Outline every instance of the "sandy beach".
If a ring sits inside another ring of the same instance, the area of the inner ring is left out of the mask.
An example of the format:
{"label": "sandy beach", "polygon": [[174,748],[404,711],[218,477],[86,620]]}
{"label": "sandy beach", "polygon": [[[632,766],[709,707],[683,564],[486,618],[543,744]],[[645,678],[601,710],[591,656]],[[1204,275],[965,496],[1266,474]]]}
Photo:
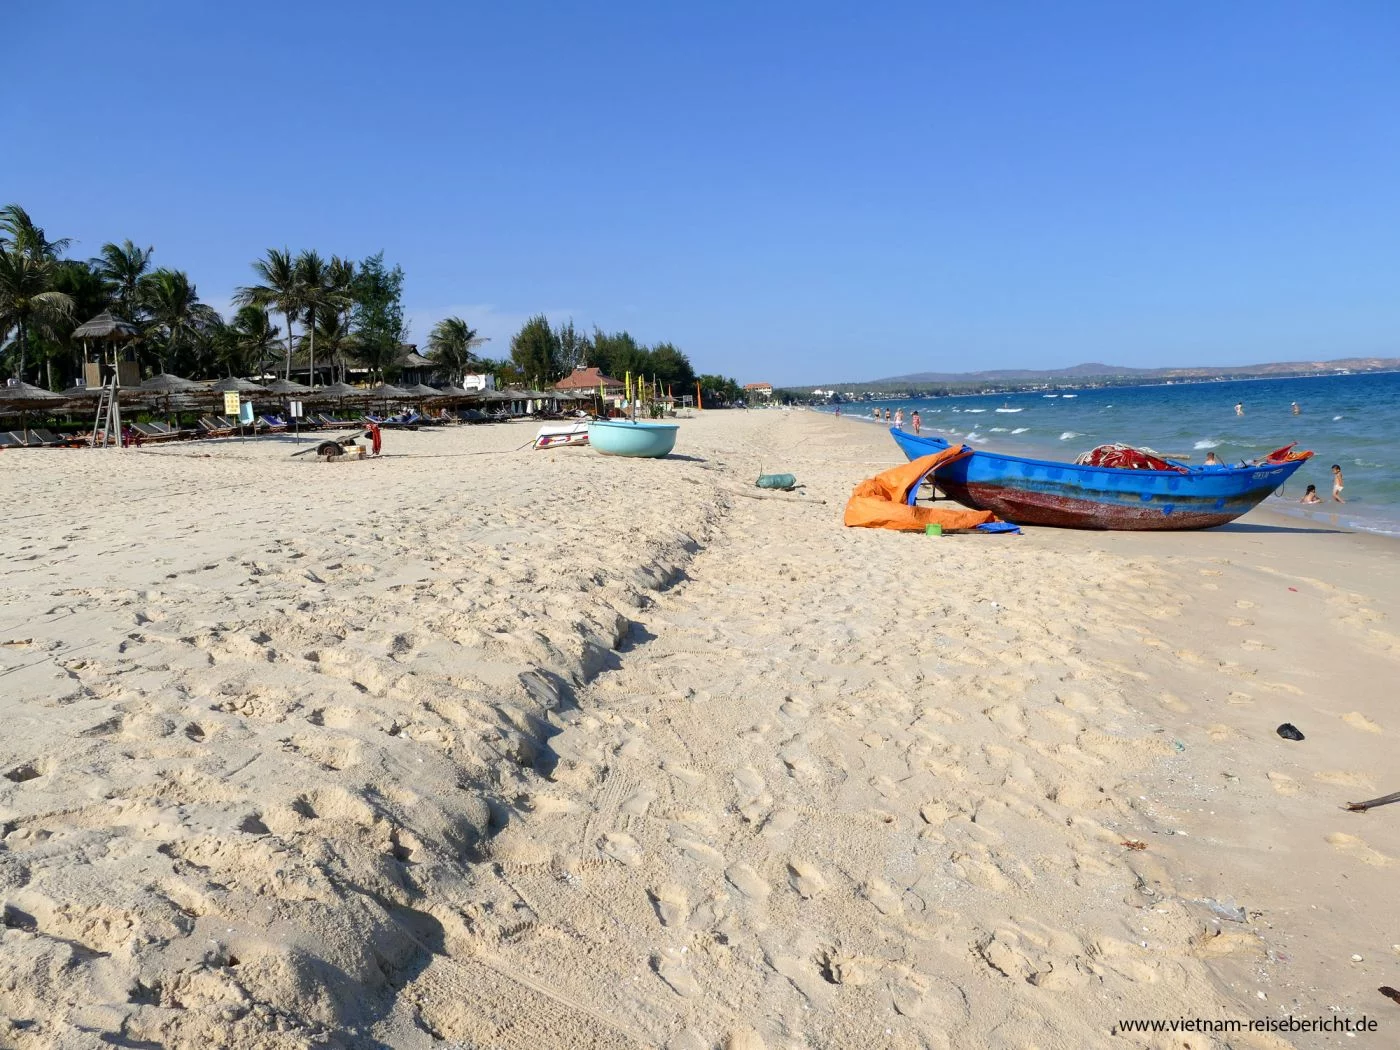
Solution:
{"label": "sandy beach", "polygon": [[[813,412],[724,411],[684,420],[675,457],[625,462],[582,448],[520,451],[534,427],[505,425],[390,434],[380,461],[320,465],[288,439],[196,442],[129,450],[0,453],[0,493],[7,511],[0,592],[0,1046],[343,1047],[993,1048],[1383,1046],[1400,1044],[1400,1007],[1376,990],[1400,984],[1400,805],[1351,814],[1345,804],[1400,790],[1394,686],[1400,666],[1400,544],[1262,510],[1212,532],[925,536],[843,528],[840,513],[853,484],[902,459],[881,429]],[[1312,1018],[1376,1019],[1373,1033],[1134,1033],[1124,1020]],[[796,473],[802,493],[769,498],[751,486],[760,470]]]}

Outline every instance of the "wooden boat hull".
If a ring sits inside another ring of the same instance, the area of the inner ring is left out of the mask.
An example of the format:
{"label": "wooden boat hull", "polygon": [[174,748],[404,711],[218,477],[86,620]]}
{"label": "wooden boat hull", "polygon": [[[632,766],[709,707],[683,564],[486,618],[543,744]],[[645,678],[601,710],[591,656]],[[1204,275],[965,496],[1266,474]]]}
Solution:
{"label": "wooden boat hull", "polygon": [[[1175,472],[1092,467],[1024,458],[977,450],[973,454],[938,469],[933,477],[939,488],[957,503],[971,508],[989,510],[1016,524],[1124,531],[1205,529],[1229,523],[1255,507],[1287,480],[1301,465],[1301,460],[1263,466]],[[909,460],[946,448],[949,443],[939,438],[916,436],[891,427],[891,435]]]}
{"label": "wooden boat hull", "polygon": [[679,425],[621,420],[592,421],[588,427],[589,443],[602,454],[636,458],[660,458],[666,456],[674,449]]}

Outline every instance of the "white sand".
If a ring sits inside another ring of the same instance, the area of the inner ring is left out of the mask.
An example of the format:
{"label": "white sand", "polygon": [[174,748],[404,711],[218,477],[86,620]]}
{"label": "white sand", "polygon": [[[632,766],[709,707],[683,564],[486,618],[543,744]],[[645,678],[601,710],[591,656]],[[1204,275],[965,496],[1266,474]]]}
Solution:
{"label": "white sand", "polygon": [[[315,1046],[1025,1047],[1338,1045],[1342,1036],[1114,1036],[1119,1018],[1375,1016],[1383,1027],[1355,1045],[1390,1045],[1400,1012],[1374,988],[1400,982],[1400,913],[1392,890],[1400,805],[1352,815],[1341,804],[1400,789],[1394,705],[1400,565],[1394,544],[1268,517],[1209,533],[926,537],[842,528],[839,513],[853,483],[899,458],[879,429],[805,413],[711,413],[684,423],[677,459],[612,461],[586,449],[510,452],[534,433],[523,425],[390,435],[383,461],[320,466],[278,441],[185,444],[140,452],[16,451],[0,455],[0,483],[9,517],[0,590],[0,1012],[0,1045],[79,1047],[114,1038],[174,1046]],[[739,499],[760,469],[793,471],[808,487],[801,500]],[[1243,923],[1220,917],[1205,899],[1246,908]],[[1285,720],[1308,736],[1290,744],[1273,732]]]}

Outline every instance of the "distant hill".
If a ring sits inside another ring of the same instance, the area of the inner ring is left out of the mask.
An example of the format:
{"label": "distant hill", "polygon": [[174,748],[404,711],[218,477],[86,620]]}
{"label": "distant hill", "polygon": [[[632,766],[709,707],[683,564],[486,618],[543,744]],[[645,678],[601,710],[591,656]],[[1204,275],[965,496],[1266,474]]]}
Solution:
{"label": "distant hill", "polygon": [[923,372],[866,381],[829,384],[834,388],[843,390],[884,388],[898,386],[1014,384],[1035,384],[1040,383],[1074,385],[1103,381],[1202,380],[1259,377],[1286,377],[1333,373],[1344,370],[1354,372],[1400,370],[1400,358],[1374,358],[1348,358],[1328,361],[1286,362],[1233,366],[1141,368],[1101,363],[1086,363],[1059,369],[1036,370],[1026,369],[1006,369],[959,373],[939,372]]}

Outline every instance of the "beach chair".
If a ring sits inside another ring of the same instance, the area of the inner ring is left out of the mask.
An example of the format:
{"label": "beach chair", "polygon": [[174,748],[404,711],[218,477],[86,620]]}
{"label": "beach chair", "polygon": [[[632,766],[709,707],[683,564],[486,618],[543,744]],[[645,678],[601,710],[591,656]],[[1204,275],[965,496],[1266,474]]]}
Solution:
{"label": "beach chair", "polygon": [[149,424],[159,432],[165,435],[167,439],[172,440],[182,439],[194,435],[195,432],[186,430],[168,423],[160,422],[154,422]]}
{"label": "beach chair", "polygon": [[285,431],[288,427],[287,423],[277,416],[259,415],[256,421],[262,428],[271,432],[278,432]]}
{"label": "beach chair", "polygon": [[64,444],[64,440],[49,430],[40,428],[29,428],[29,446],[57,447]]}
{"label": "beach chair", "polygon": [[20,448],[27,447],[27,443],[24,438],[23,433],[4,432],[0,434],[0,448]]}
{"label": "beach chair", "polygon": [[226,425],[221,425],[213,418],[205,416],[198,419],[198,425],[203,436],[210,438],[228,436],[233,432],[233,428]]}
{"label": "beach chair", "polygon": [[132,423],[129,427],[141,436],[142,441],[155,442],[168,441],[173,439],[174,435],[168,430],[152,423]]}

